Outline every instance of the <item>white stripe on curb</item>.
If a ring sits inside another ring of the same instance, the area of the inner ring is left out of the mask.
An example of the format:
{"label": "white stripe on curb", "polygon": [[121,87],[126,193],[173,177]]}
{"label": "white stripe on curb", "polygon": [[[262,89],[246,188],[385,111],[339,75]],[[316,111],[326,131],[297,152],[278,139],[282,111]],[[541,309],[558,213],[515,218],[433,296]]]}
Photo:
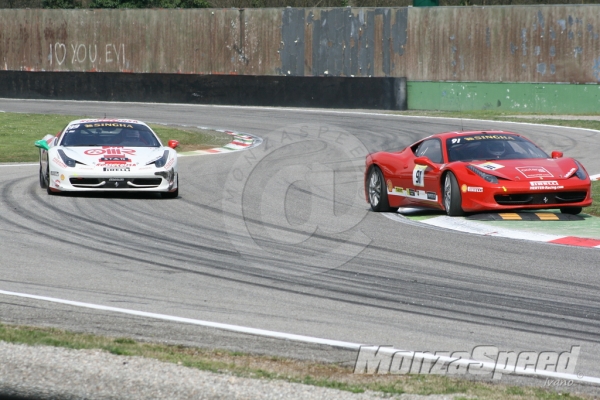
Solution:
{"label": "white stripe on curb", "polygon": [[[560,235],[523,231],[493,226],[457,217],[442,216],[434,217],[428,219],[416,221],[411,220],[398,213],[381,213],[387,218],[398,222],[405,223],[423,224],[465,233],[478,234],[476,235],[499,237],[549,243],[554,241],[558,241],[551,244],[573,245],[569,243],[564,243],[561,239],[571,238],[571,236],[565,235]],[[586,238],[577,238],[584,240],[597,241],[596,239]],[[600,245],[594,246],[587,245],[588,248],[600,248]]]}
{"label": "white stripe on curb", "polygon": [[591,175],[590,178],[592,181],[596,181],[600,180],[600,174],[596,174],[598,175]]}
{"label": "white stripe on curb", "polygon": [[[0,294],[62,304],[79,307],[120,313],[168,321],[184,323],[220,329],[236,332],[280,339],[284,339],[306,343],[318,344],[354,350],[358,350],[362,347],[374,347],[370,345],[363,345],[356,343],[333,340],[260,329],[193,319],[127,309],[61,299],[43,296],[0,290]],[[530,371],[523,367],[507,365],[501,368],[495,363],[469,359],[460,359],[419,352],[407,351],[390,347],[381,346],[378,351],[391,355],[401,352],[406,356],[416,359],[437,360],[467,367],[474,364],[481,370],[494,371],[502,373],[542,377],[571,380],[575,382],[600,384],[600,378],[547,371]]]}

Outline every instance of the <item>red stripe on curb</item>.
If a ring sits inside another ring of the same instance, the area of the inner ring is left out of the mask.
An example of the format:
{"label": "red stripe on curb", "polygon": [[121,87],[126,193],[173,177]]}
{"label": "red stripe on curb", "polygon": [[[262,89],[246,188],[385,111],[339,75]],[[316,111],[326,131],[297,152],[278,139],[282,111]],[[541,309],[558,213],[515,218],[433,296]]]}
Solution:
{"label": "red stripe on curb", "polygon": [[600,246],[600,240],[596,239],[586,238],[568,236],[550,241],[550,243],[561,244],[566,245],[586,247],[593,247]]}

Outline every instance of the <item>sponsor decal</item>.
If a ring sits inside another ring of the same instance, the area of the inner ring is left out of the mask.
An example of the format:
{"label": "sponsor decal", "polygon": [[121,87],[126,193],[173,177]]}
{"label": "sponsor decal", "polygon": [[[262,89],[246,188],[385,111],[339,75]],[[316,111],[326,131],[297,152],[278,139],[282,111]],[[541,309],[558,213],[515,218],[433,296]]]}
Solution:
{"label": "sponsor decal", "polygon": [[564,177],[564,178],[568,178],[574,174],[577,170],[578,169],[574,167],[574,168],[571,169]]}
{"label": "sponsor decal", "polygon": [[517,170],[526,177],[529,178],[550,178],[554,177],[551,173],[544,168],[543,167],[535,166],[529,166],[527,167],[516,167]]}
{"label": "sponsor decal", "polygon": [[507,191],[506,187],[502,186],[503,191],[506,192],[507,192]]}
{"label": "sponsor decal", "polygon": [[108,155],[116,157],[123,157],[126,155],[135,155],[136,151],[135,149],[129,149],[116,146],[104,146],[101,148],[89,149],[83,152],[87,155]]}
{"label": "sponsor decal", "polygon": [[490,140],[515,140],[515,138],[511,136],[505,135],[475,135],[477,136],[464,137],[463,139],[467,141]]}
{"label": "sponsor decal", "polygon": [[124,178],[109,178],[109,181],[121,182],[124,181]]}
{"label": "sponsor decal", "polygon": [[[173,164],[175,160],[175,158],[174,158],[170,160],[169,160],[165,166],[164,168],[167,169],[169,169]],[[391,191],[390,189],[389,191]]]}
{"label": "sponsor decal", "polygon": [[467,185],[465,184],[464,183],[461,187],[461,191],[464,193],[468,192],[467,191]]}
{"label": "sponsor decal", "polygon": [[418,187],[424,187],[424,179],[425,171],[427,168],[427,166],[419,165],[415,165],[413,172],[413,184]]}
{"label": "sponsor decal", "polygon": [[129,167],[134,167],[138,164],[133,163],[129,163],[105,162],[99,162],[94,165],[97,167],[122,167],[120,168]]}
{"label": "sponsor decal", "polygon": [[559,183],[556,181],[531,181],[530,184],[532,186],[546,186],[544,185],[551,186],[559,186]]}
{"label": "sponsor decal", "polygon": [[54,183],[55,187],[58,187],[56,188],[60,187],[60,182],[59,180],[55,180]]}
{"label": "sponsor decal", "polygon": [[530,184],[531,185],[530,189],[533,190],[553,190],[562,189],[565,187],[561,185],[556,181],[531,181]]}
{"label": "sponsor decal", "polygon": [[50,175],[54,176],[58,176],[59,174],[59,172],[57,171],[52,171],[51,170]]}
{"label": "sponsor decal", "polygon": [[409,189],[405,189],[401,187],[394,187],[392,191],[390,191],[390,195],[406,197],[410,197],[417,198],[421,200],[433,201],[437,201],[438,198],[436,192],[426,192],[422,190],[418,190],[407,188]]}
{"label": "sponsor decal", "polygon": [[392,192],[393,185],[391,180],[388,179],[387,182],[387,186],[388,192]]}
{"label": "sponsor decal", "polygon": [[119,168],[117,167],[113,168],[109,167],[105,167],[104,169],[103,167],[103,171],[108,172],[130,172],[130,168],[126,167],[127,168]]}
{"label": "sponsor decal", "polygon": [[60,180],[63,181],[65,180],[65,178],[64,174],[61,174],[60,176]]}
{"label": "sponsor decal", "polygon": [[125,128],[129,128],[134,129],[133,125],[125,123],[113,122],[103,122],[99,123],[88,123],[84,124],[85,128],[91,128],[106,127]]}
{"label": "sponsor decal", "polygon": [[104,157],[100,159],[99,158],[100,163],[111,164],[125,164],[132,161],[130,159],[126,157],[115,157],[111,156],[109,157]]}
{"label": "sponsor decal", "polygon": [[467,192],[483,193],[483,188],[481,187],[467,187]]}
{"label": "sponsor decal", "polygon": [[65,165],[63,161],[56,157],[54,157],[52,161],[58,165],[63,168],[67,168],[66,163]]}
{"label": "sponsor decal", "polygon": [[491,162],[487,162],[480,164],[476,164],[477,167],[492,171],[504,168],[504,166],[502,165]]}

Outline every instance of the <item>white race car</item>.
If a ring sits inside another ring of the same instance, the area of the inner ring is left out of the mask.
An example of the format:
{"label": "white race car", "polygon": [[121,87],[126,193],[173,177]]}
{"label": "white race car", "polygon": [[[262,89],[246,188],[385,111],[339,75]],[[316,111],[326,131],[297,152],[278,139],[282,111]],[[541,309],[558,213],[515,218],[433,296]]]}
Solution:
{"label": "white race car", "polygon": [[40,165],[39,178],[41,187],[47,189],[48,194],[71,191],[101,191],[160,192],[163,198],[176,198],[178,194],[178,181],[177,154],[175,150],[179,143],[175,140],[170,140],[167,147],[163,146],[160,140],[150,127],[141,121],[120,119],[83,119],[70,122],[65,129],[55,136],[48,135],[34,143],[40,150]]}

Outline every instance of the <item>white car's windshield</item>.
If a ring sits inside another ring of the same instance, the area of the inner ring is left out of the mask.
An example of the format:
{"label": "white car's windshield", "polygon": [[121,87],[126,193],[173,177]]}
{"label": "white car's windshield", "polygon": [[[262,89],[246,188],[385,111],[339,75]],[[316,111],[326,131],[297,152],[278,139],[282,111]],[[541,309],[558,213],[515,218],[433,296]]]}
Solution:
{"label": "white car's windshield", "polygon": [[60,144],[63,146],[104,146],[108,145],[113,146],[146,147],[159,147],[160,143],[152,132],[144,125],[132,123],[114,122],[91,122],[72,125],[67,128],[64,133]]}

